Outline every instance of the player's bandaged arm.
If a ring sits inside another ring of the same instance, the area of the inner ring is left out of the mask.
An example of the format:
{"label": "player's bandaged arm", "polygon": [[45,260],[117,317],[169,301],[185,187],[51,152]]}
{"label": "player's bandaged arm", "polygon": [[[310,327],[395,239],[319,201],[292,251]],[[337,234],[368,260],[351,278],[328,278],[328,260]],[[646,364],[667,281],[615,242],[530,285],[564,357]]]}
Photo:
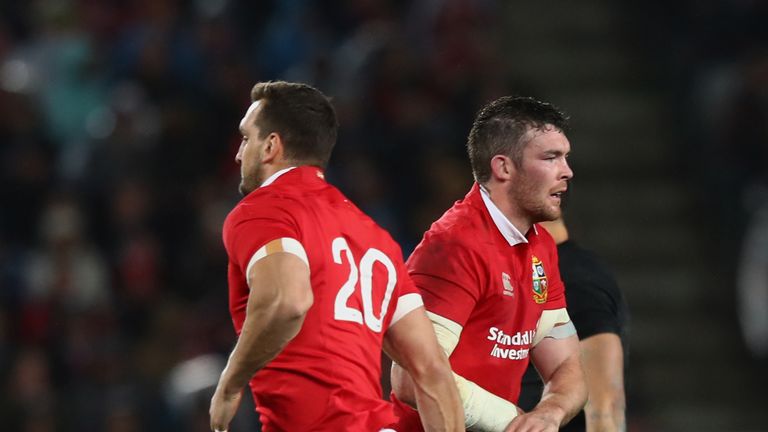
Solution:
{"label": "player's bandaged arm", "polygon": [[307,257],[303,247],[297,240],[289,238],[280,238],[269,242],[254,253],[246,269],[247,281],[250,291],[247,305],[246,316],[240,335],[219,381],[219,385],[225,393],[230,394],[241,391],[255,373],[276,356],[290,340],[294,338],[301,328],[306,314],[313,303],[313,295],[310,282],[310,273]]}
{"label": "player's bandaged arm", "polygon": [[[506,427],[519,413],[518,408],[511,402],[488,391],[459,375],[454,373],[454,377],[463,405],[465,413],[465,427],[470,430],[486,432],[503,431]],[[538,325],[534,345],[546,337],[559,338],[575,335],[575,330],[564,308],[553,311],[544,311]],[[462,329],[461,325],[436,314],[428,312],[428,316],[432,320],[438,341],[449,357],[458,343]],[[397,365],[393,363],[392,378],[392,386],[397,397],[402,401],[413,405],[413,399],[407,374]]]}
{"label": "player's bandaged arm", "polygon": [[422,425],[425,431],[464,431],[464,414],[459,394],[454,382],[449,363],[433,332],[433,326],[424,309],[420,294],[407,294],[399,298],[392,322],[385,335],[383,348],[390,358],[408,372]]}

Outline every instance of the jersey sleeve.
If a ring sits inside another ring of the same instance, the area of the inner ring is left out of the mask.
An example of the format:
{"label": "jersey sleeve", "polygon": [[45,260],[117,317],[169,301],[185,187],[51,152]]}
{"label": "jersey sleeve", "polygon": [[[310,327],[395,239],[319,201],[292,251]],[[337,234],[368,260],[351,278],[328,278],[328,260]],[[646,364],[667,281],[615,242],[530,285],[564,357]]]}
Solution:
{"label": "jersey sleeve", "polygon": [[430,312],[434,313],[464,326],[476,304],[482,296],[480,278],[482,261],[472,249],[466,245],[441,236],[427,236],[408,259],[407,264],[409,273],[422,295],[425,307]]}
{"label": "jersey sleeve", "polygon": [[538,231],[542,242],[541,246],[545,249],[548,260],[547,274],[549,283],[547,300],[544,306],[544,310],[552,310],[566,308],[566,302],[565,287],[560,274],[559,259],[555,243],[550,234],[542,227],[538,226]]}
{"label": "jersey sleeve", "polygon": [[301,242],[301,235],[295,220],[295,214],[279,203],[273,202],[263,202],[256,206],[243,206],[238,209],[229,222],[225,235],[225,245],[231,261],[239,267],[245,275],[249,263],[259,249],[276,239],[288,238]]}
{"label": "jersey sleeve", "polygon": [[398,291],[399,296],[394,301],[395,308],[390,325],[394,325],[397,321],[415,309],[424,305],[422,296],[409,275],[404,264],[400,261],[397,265],[398,279],[399,288]]}
{"label": "jersey sleeve", "polygon": [[600,333],[613,333],[623,337],[627,324],[628,314],[625,300],[613,273],[605,262],[592,252],[581,248],[570,241],[561,247],[561,263],[563,276],[567,282],[566,293],[568,304],[568,311],[581,339],[587,338]]}
{"label": "jersey sleeve", "polygon": [[397,279],[397,284],[395,292],[395,296],[391,301],[392,316],[388,326],[392,326],[398,321],[412,311],[424,305],[421,294],[408,273],[407,268],[403,260],[403,255],[399,245],[387,234],[385,235],[392,246],[390,249],[390,256],[394,263]]}
{"label": "jersey sleeve", "polygon": [[580,338],[584,339],[600,333],[614,333],[618,335],[622,334],[626,318],[624,312],[624,299],[616,281],[608,271],[603,268],[602,271],[595,271],[588,277],[581,277],[569,283],[567,295],[569,306],[569,312],[578,332]]}

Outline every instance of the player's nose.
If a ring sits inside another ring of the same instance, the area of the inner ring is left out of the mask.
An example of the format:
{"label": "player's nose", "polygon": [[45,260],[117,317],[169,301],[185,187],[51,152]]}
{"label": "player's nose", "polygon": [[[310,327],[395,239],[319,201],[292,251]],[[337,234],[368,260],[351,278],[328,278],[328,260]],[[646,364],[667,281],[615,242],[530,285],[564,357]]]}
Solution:
{"label": "player's nose", "polygon": [[235,161],[238,165],[239,164],[242,162],[242,155],[245,143],[244,141],[243,141],[238,149],[238,150],[235,156]]}
{"label": "player's nose", "polygon": [[561,175],[561,179],[565,180],[569,180],[573,178],[574,174],[574,173],[567,161],[564,161],[563,171],[562,171]]}

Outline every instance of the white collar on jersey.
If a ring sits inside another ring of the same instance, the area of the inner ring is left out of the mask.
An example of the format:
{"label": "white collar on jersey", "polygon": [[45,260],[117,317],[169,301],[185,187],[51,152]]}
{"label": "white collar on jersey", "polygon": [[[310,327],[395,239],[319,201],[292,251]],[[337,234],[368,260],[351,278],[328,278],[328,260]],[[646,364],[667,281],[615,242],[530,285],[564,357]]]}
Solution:
{"label": "white collar on jersey", "polygon": [[297,168],[294,166],[290,167],[277,171],[263,182],[260,187],[264,187],[269,185],[273,183],[275,181],[282,175],[295,168]]}
{"label": "white collar on jersey", "polygon": [[[493,221],[510,246],[514,246],[521,243],[528,243],[527,239],[509,220],[492,201],[488,192],[484,186],[480,185],[480,191],[483,202],[488,210]],[[533,227],[535,233],[538,234],[535,225]]]}

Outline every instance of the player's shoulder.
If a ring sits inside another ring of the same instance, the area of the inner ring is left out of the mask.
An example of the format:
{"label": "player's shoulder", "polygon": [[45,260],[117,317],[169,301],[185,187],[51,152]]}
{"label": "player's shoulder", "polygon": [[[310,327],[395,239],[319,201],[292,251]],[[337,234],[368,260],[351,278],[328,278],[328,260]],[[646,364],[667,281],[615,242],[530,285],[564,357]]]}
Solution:
{"label": "player's shoulder", "polygon": [[455,221],[457,222],[445,225],[438,224],[436,221],[429,230],[424,235],[419,245],[413,253],[429,251],[434,254],[436,250],[443,251],[455,256],[477,253],[482,250],[487,249],[482,247],[482,233],[475,230],[474,226],[463,221]]}
{"label": "player's shoulder", "polygon": [[583,247],[572,240],[569,240],[558,245],[558,252],[561,256],[569,258],[577,262],[582,263],[591,267],[608,267],[599,256],[598,254],[591,250]]}
{"label": "player's shoulder", "polygon": [[472,262],[481,263],[485,261],[481,258],[489,251],[487,233],[478,227],[477,220],[468,220],[467,218],[453,217],[458,215],[446,213],[443,217],[434,222],[407,260],[412,269],[424,265],[430,267],[438,263]]}
{"label": "player's shoulder", "polygon": [[568,240],[557,246],[558,253],[562,262],[566,265],[580,268],[591,273],[597,272],[602,273],[611,273],[609,266],[597,253],[580,245],[572,240]]}
{"label": "player's shoulder", "polygon": [[569,274],[570,279],[590,281],[590,283],[600,285],[605,291],[618,291],[618,284],[614,273],[607,262],[598,254],[591,250],[582,247],[573,241],[569,240],[561,244],[557,248],[560,260],[560,265],[563,272]]}
{"label": "player's shoulder", "polygon": [[272,213],[276,210],[280,210],[291,213],[299,211],[303,206],[300,198],[291,193],[274,188],[265,187],[255,190],[240,201],[233,211],[242,217],[259,216]]}
{"label": "player's shoulder", "polygon": [[249,194],[236,204],[227,216],[224,223],[224,230],[227,231],[240,224],[250,221],[262,219],[273,220],[295,220],[302,214],[303,210],[300,200],[287,194],[283,194],[272,191],[267,188],[258,189]]}
{"label": "player's shoulder", "polygon": [[334,233],[344,233],[354,238],[356,243],[374,245],[378,249],[388,252],[396,252],[399,256],[403,256],[399,243],[391,236],[390,232],[377,223],[372,217],[362,210],[336,187],[330,184],[321,190],[302,199],[301,203],[309,219],[321,222],[324,228]]}
{"label": "player's shoulder", "polygon": [[460,244],[469,246],[477,244],[479,240],[486,238],[492,231],[487,219],[483,215],[482,210],[463,201],[458,201],[438,219],[433,223],[425,234],[425,237],[437,242],[452,244]]}

